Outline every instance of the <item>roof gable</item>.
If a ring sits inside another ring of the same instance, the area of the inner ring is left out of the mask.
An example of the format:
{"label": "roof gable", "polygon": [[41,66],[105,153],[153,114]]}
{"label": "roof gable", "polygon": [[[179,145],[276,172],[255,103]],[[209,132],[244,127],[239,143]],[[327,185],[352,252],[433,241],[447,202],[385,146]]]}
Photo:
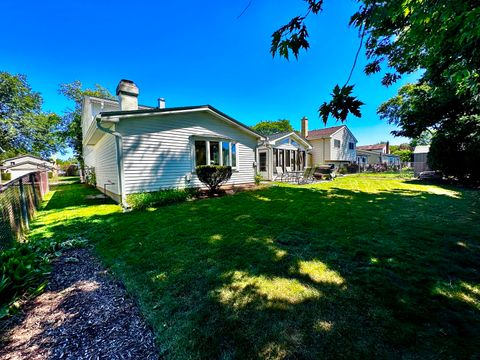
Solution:
{"label": "roof gable", "polygon": [[271,144],[274,144],[286,138],[291,137],[295,139],[295,140],[303,145],[307,148],[309,149],[312,147],[308,141],[294,131],[290,132],[282,132],[274,134],[268,136],[268,139]]}
{"label": "roof gable", "polygon": [[335,134],[343,129],[349,133],[351,137],[356,141],[354,142],[358,142],[358,141],[350,130],[346,125],[339,125],[341,126],[336,126],[322,129],[312,130],[308,132],[307,140],[312,140],[332,137]]}

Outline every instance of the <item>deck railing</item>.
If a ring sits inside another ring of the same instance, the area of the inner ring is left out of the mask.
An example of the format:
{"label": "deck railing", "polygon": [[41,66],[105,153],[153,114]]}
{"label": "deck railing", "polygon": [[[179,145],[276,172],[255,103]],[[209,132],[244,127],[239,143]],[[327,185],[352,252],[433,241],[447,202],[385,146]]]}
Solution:
{"label": "deck railing", "polygon": [[9,247],[22,238],[24,234],[29,228],[29,224],[40,204],[45,194],[49,191],[48,176],[47,172],[37,171],[39,172],[32,172],[10,181],[0,186],[0,249],[4,249]]}

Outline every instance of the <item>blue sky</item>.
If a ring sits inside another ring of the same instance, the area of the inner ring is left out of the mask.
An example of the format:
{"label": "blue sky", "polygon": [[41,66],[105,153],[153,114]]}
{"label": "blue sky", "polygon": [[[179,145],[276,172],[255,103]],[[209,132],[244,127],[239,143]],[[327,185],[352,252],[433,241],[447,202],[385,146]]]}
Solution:
{"label": "blue sky", "polygon": [[[71,105],[58,92],[58,84],[79,79],[87,88],[98,82],[113,92],[119,80],[125,78],[134,80],[140,89],[140,104],[154,105],[158,97],[166,98],[167,106],[180,106],[210,104],[250,126],[262,120],[289,119],[295,128],[299,128],[301,116],[310,118],[310,129],[323,127],[317,112],[319,105],[327,99],[335,83],[343,84],[348,76],[359,42],[356,30],[348,27],[349,16],[356,10],[356,2],[349,0],[326,1],[323,14],[308,20],[311,50],[301,54],[298,61],[273,58],[269,53],[271,33],[294,16],[303,14],[306,4],[301,0],[254,0],[243,16],[236,19],[250,0],[220,1],[89,1],[31,1],[3,0],[0,18],[0,30],[3,35],[0,50],[0,70],[25,74],[34,90],[42,92],[45,109],[60,113]],[[356,93],[365,104],[362,110],[362,119],[351,117],[346,121],[361,145],[387,140],[398,144],[406,140],[389,134],[394,128],[379,119],[376,110],[381,103],[391,97],[406,79],[388,89],[380,85],[380,75],[367,77],[363,73],[364,58],[363,52],[350,83],[356,84]],[[337,125],[332,118],[327,126]]]}

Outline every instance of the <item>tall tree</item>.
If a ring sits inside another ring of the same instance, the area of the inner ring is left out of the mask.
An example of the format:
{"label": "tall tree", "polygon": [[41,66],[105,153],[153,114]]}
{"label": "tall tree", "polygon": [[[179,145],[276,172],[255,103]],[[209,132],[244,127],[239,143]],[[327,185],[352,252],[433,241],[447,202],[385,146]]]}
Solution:
{"label": "tall tree", "polygon": [[[365,55],[369,61],[364,70],[367,75],[374,74],[386,69],[381,83],[386,86],[391,85],[403,75],[413,73],[420,69],[425,70],[419,83],[437,86],[444,86],[446,82],[458,93],[471,97],[479,97],[480,57],[480,33],[477,26],[480,15],[479,1],[463,0],[358,0],[359,8],[351,17],[350,24],[358,29],[359,39],[359,47],[348,80],[343,86],[337,85],[332,93],[332,99],[321,106],[319,112],[324,122],[331,116],[343,122],[349,113],[358,116],[361,103],[352,95],[353,86],[348,84],[359,53],[365,43]],[[323,8],[324,0],[306,0],[307,5],[305,14],[293,18],[286,24],[273,33],[271,52],[287,59],[291,53],[297,58],[301,50],[309,49],[307,20],[310,16],[319,14]]]}
{"label": "tall tree", "polygon": [[70,83],[60,84],[59,93],[63,95],[74,103],[73,108],[68,108],[63,115],[63,119],[66,128],[65,137],[67,143],[73,150],[75,156],[81,165],[83,167],[83,151],[82,140],[81,117],[81,110],[83,98],[85,96],[94,96],[109,99],[115,99],[113,95],[105,88],[96,83],[93,89],[82,89],[82,83],[78,80],[77,80]]}
{"label": "tall tree", "polygon": [[30,153],[44,157],[48,157],[62,148],[61,135],[61,118],[57,115],[53,113],[46,113],[42,111],[42,105],[43,101],[40,93],[33,91],[30,86],[25,75],[13,75],[6,72],[0,72],[0,146],[3,151],[0,151],[0,159],[22,153]]}
{"label": "tall tree", "polygon": [[289,120],[283,119],[284,120],[270,121],[262,121],[251,127],[253,130],[265,136],[266,136],[281,132],[290,132],[294,131],[291,125]]}

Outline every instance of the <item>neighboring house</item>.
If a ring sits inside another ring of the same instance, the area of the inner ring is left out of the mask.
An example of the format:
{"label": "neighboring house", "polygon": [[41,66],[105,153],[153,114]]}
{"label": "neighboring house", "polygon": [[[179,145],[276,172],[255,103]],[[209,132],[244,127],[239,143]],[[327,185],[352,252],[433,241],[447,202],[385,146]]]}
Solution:
{"label": "neighboring house", "polygon": [[413,153],[413,160],[414,176],[418,176],[421,172],[430,170],[427,160],[428,160],[428,155],[430,146],[428,145],[421,145],[415,147]]}
{"label": "neighboring house", "polygon": [[22,155],[7,159],[2,162],[3,172],[11,174],[11,180],[18,178],[28,173],[35,171],[45,171],[54,173],[58,170],[54,162],[47,160],[31,155]]}
{"label": "neighboring house", "polygon": [[365,159],[367,165],[371,165],[384,164],[388,166],[401,166],[400,156],[396,155],[390,153],[389,142],[386,143],[370,145],[357,146],[356,148],[358,156],[357,157],[357,163],[362,166]]}
{"label": "neighboring house", "polygon": [[226,185],[238,185],[253,184],[255,174],[257,143],[266,139],[253,131],[248,127],[209,105],[184,107],[166,108],[163,100],[159,101],[159,106],[155,108],[138,105],[138,88],[131,80],[121,80],[116,89],[119,100],[115,101],[85,96],[82,105],[82,119],[83,145],[85,165],[94,168],[97,187],[119,202],[126,206],[126,195],[134,193],[156,191],[160,189],[171,188],[198,187],[203,186],[195,174],[195,166],[208,164],[231,165],[234,173]]}
{"label": "neighboring house", "polygon": [[294,171],[303,171],[310,163],[308,155],[312,149],[312,147],[307,140],[299,135],[295,132],[285,132],[268,136],[266,140],[259,144],[258,149],[258,173],[266,180],[273,180],[277,175],[277,168],[280,167],[284,173],[287,167]]}
{"label": "neighboring house", "polygon": [[377,152],[366,150],[362,150],[357,147],[356,150],[356,161],[362,170],[366,168],[370,165],[379,164],[381,163],[381,154]]}
{"label": "neighboring house", "polygon": [[308,120],[305,116],[301,121],[301,133],[302,137],[306,138],[312,147],[312,165],[318,165],[333,164],[337,168],[348,163],[352,163],[356,161],[356,146],[357,140],[346,125],[332,127],[316,130],[308,131]]}

